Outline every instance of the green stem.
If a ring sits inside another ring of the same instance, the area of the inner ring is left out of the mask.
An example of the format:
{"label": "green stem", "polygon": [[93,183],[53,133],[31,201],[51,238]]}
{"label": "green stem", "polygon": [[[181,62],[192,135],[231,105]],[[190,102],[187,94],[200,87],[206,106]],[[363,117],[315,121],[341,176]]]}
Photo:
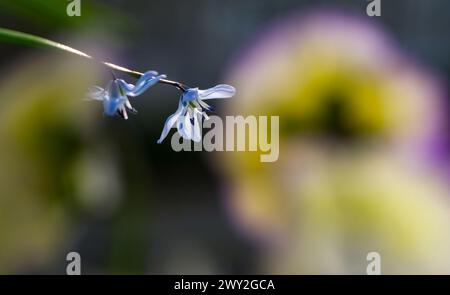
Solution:
{"label": "green stem", "polygon": [[[81,57],[96,61],[93,57],[83,52],[68,46],[48,39],[33,35],[21,32],[0,27],[0,41],[19,44],[33,47],[55,49],[64,51],[73,54],[77,55]],[[127,74],[132,77],[137,78],[141,77],[143,73],[133,70],[108,62],[100,61],[100,65],[101,64],[110,68],[111,69]],[[188,88],[183,84],[178,82],[165,79],[161,79],[159,83],[170,85],[175,87],[182,91],[186,90]]]}

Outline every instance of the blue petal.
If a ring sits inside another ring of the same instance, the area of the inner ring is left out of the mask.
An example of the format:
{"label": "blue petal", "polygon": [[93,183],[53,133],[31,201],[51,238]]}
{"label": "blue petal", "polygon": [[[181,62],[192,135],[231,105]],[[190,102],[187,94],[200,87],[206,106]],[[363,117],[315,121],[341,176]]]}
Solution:
{"label": "blue petal", "polygon": [[123,90],[117,80],[113,80],[115,81],[111,81],[108,85],[108,97],[105,97],[107,98],[103,100],[104,111],[106,115],[111,116],[115,115],[117,111],[117,109],[127,101],[127,97],[124,94]]}
{"label": "blue petal", "polygon": [[127,93],[132,91],[135,87],[133,84],[130,84],[126,82],[122,79],[117,79],[116,81],[120,84],[120,88],[121,86],[125,91]]}
{"label": "blue petal", "polygon": [[221,84],[214,87],[210,88],[206,90],[198,90],[199,98],[203,100],[221,98],[228,98],[234,96],[236,92],[235,88],[229,85],[223,84]]}
{"label": "blue petal", "polygon": [[175,113],[168,117],[164,125],[164,127],[160,137],[157,142],[159,144],[166,138],[170,130],[177,121],[178,119],[185,109],[182,105],[181,101],[180,100],[179,105],[177,110]]}
{"label": "blue petal", "polygon": [[125,103],[125,99],[118,99],[114,100],[108,99],[103,101],[104,111],[105,114],[109,116],[111,116],[115,115],[119,107],[124,103]]}
{"label": "blue petal", "polygon": [[183,92],[181,99],[184,104],[185,104],[191,101],[197,100],[199,96],[199,92],[198,88],[190,88]]}
{"label": "blue petal", "polygon": [[161,75],[157,76],[153,75],[157,72],[151,71],[144,73],[138,80],[135,85],[131,90],[128,86],[126,89],[124,84],[123,87],[127,90],[126,94],[133,97],[141,94],[147,90],[149,88],[154,85],[160,80],[166,78],[166,75]]}
{"label": "blue petal", "polygon": [[125,92],[119,80],[113,80],[108,83],[107,89],[109,96],[111,100],[115,100],[120,98],[124,96],[125,94]]}

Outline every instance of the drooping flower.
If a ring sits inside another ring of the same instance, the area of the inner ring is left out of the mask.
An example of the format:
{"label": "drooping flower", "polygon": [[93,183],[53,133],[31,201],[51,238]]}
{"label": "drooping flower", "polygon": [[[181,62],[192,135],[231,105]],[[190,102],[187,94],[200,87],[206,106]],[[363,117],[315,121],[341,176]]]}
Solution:
{"label": "drooping flower", "polygon": [[97,86],[93,87],[88,93],[88,97],[94,100],[101,101],[103,102],[104,111],[105,115],[111,116],[118,115],[125,119],[128,119],[127,110],[134,114],[138,112],[132,107],[128,97],[135,97],[141,94],[160,80],[167,77],[164,75],[158,75],[158,73],[154,71],[148,71],[139,78],[135,85],[129,84],[122,79],[115,79],[110,81],[105,89]]}
{"label": "drooping flower", "polygon": [[168,117],[165,123],[163,130],[159,139],[157,142],[160,143],[165,139],[172,127],[176,124],[178,132],[184,139],[191,140],[198,142],[201,140],[201,122],[202,118],[209,119],[205,111],[211,111],[212,107],[207,104],[204,100],[220,98],[228,98],[234,96],[235,92],[235,88],[229,85],[221,84],[206,90],[200,90],[197,88],[190,88],[184,91],[180,98],[178,108],[175,113]]}

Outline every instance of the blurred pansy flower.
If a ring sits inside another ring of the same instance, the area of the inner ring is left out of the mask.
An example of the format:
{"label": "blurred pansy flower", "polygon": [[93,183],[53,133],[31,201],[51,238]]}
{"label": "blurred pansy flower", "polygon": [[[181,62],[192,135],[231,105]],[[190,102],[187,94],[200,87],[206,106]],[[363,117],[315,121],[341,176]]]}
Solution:
{"label": "blurred pansy flower", "polygon": [[229,85],[221,84],[206,90],[200,90],[197,88],[190,88],[184,91],[180,98],[178,108],[175,113],[170,116],[166,121],[161,136],[157,142],[160,143],[165,139],[173,125],[176,124],[178,132],[184,139],[191,140],[198,142],[201,140],[201,129],[200,122],[202,118],[208,119],[207,113],[202,110],[211,111],[212,107],[205,103],[204,100],[220,98],[228,98],[234,96],[235,92],[235,88]]}
{"label": "blurred pansy flower", "polygon": [[276,114],[280,116],[280,158],[275,165],[263,165],[257,152],[217,153],[231,182],[227,204],[234,222],[244,234],[260,245],[265,242],[263,255],[270,257],[267,269],[275,273],[362,273],[360,258],[374,249],[384,254],[383,273],[425,273],[450,272],[448,249],[450,237],[446,229],[450,224],[450,190],[434,159],[440,149],[439,142],[445,137],[446,115],[445,85],[430,68],[421,66],[421,62],[414,59],[374,21],[346,12],[320,9],[307,14],[293,14],[273,24],[237,57],[228,75],[228,80],[239,89],[239,97],[228,104],[230,114],[238,112],[243,116],[255,114]]}
{"label": "blurred pansy flower", "polygon": [[106,89],[96,86],[91,89],[88,94],[89,98],[103,102],[104,113],[109,116],[120,115],[123,119],[128,119],[127,110],[133,113],[137,112],[131,105],[130,101],[128,100],[128,96],[135,97],[141,94],[160,80],[165,78],[165,75],[158,75],[158,73],[154,71],[148,71],[139,78],[135,85],[129,84],[122,79],[115,79],[109,82]]}

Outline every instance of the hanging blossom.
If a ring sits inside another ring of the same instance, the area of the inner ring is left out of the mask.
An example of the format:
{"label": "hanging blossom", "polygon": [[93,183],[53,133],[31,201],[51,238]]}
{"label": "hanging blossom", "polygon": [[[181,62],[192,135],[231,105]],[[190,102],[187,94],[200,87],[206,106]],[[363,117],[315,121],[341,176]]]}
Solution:
{"label": "hanging blossom", "polygon": [[37,36],[21,32],[0,27],[0,41],[5,41],[32,45],[64,51],[96,62],[113,70],[128,74],[134,77],[139,76],[139,78],[135,85],[129,84],[123,80],[115,78],[109,82],[105,89],[97,86],[93,87],[87,94],[90,99],[103,102],[104,114],[110,116],[118,115],[125,119],[128,119],[128,112],[136,113],[136,110],[132,107],[128,97],[134,97],[139,95],[157,83],[161,83],[175,87],[183,92],[180,99],[177,111],[167,119],[158,143],[162,142],[168,134],[173,125],[177,124],[178,132],[186,139],[197,141],[201,141],[201,128],[200,123],[204,116],[208,120],[205,110],[210,112],[211,108],[204,100],[219,98],[225,98],[232,97],[235,93],[235,89],[229,85],[222,84],[206,90],[200,90],[197,88],[190,88],[179,82],[167,80],[165,75],[159,75],[154,71],[149,71],[143,74],[139,72],[108,62],[100,61],[96,61],[94,57],[72,47],[47,39]]}
{"label": "hanging blossom", "polygon": [[213,108],[203,101],[210,99],[233,97],[236,91],[234,87],[225,84],[221,84],[206,90],[200,90],[197,88],[191,88],[184,90],[179,101],[178,108],[175,113],[168,117],[166,121],[160,137],[157,143],[161,143],[167,136],[171,128],[176,124],[178,132],[184,139],[191,140],[198,142],[201,140],[201,123],[203,116],[207,121],[208,117],[204,110],[211,111]]}
{"label": "hanging blossom", "polygon": [[139,78],[135,85],[129,84],[122,79],[114,79],[109,82],[105,89],[97,86],[93,87],[89,92],[87,96],[91,99],[103,102],[104,111],[105,115],[110,116],[118,115],[125,119],[128,119],[127,110],[135,115],[137,112],[131,105],[128,97],[135,97],[141,94],[154,85],[162,79],[167,77],[164,75],[158,75],[158,73],[154,71],[148,71]]}
{"label": "hanging blossom", "polygon": [[134,114],[138,112],[132,107],[128,97],[134,97],[141,94],[154,85],[159,82],[173,86],[182,91],[177,110],[166,121],[161,135],[158,141],[159,145],[166,138],[172,127],[176,124],[179,134],[185,139],[197,142],[201,140],[201,128],[202,118],[209,119],[205,111],[212,111],[212,107],[205,102],[206,99],[227,98],[234,96],[236,91],[234,87],[225,84],[221,84],[205,90],[201,90],[197,88],[190,88],[183,84],[178,82],[167,80],[165,75],[159,75],[154,71],[148,71],[139,78],[135,85],[129,84],[123,80],[115,78],[109,82],[105,89],[97,86],[92,88],[88,95],[91,99],[103,102],[104,111],[105,115],[111,116],[118,115],[125,119],[128,119],[127,111]]}

